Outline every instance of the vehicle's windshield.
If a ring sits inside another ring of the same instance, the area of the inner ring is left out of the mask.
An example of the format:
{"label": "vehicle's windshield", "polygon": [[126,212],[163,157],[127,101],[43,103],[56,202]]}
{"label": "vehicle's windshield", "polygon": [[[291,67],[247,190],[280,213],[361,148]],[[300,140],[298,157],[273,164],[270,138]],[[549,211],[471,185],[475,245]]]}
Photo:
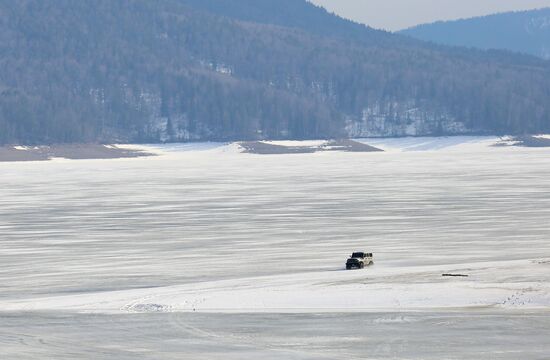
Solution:
{"label": "vehicle's windshield", "polygon": [[353,253],[352,256],[354,258],[361,258],[365,257],[365,254],[361,252],[355,252],[357,253]]}

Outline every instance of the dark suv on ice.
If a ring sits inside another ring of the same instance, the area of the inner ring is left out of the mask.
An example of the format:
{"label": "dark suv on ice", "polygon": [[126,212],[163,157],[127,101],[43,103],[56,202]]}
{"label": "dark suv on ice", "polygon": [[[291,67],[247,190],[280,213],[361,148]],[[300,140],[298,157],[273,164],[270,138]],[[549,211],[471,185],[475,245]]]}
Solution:
{"label": "dark suv on ice", "polygon": [[365,267],[366,266],[374,264],[373,259],[373,254],[371,253],[359,252],[354,252],[348,260],[347,259],[346,265],[346,269],[349,270],[356,268],[357,269],[361,269]]}

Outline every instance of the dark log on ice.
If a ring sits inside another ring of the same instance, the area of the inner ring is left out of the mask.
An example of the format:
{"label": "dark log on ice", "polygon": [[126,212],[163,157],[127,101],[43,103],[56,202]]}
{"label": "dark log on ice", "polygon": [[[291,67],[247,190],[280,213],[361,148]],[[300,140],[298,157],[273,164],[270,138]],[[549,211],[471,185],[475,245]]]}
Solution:
{"label": "dark log on ice", "polygon": [[467,277],[470,275],[458,274],[442,274],[443,277]]}

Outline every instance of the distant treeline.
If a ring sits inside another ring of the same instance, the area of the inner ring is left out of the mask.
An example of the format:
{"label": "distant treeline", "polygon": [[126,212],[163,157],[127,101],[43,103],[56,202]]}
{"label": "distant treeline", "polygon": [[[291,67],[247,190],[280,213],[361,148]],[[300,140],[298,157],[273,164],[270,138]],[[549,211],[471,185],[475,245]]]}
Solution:
{"label": "distant treeline", "polygon": [[147,142],[193,140],[295,139],[343,137],[357,135],[413,135],[469,133],[530,133],[550,131],[550,66],[548,62],[527,56],[437,46],[376,30],[341,19],[303,0],[17,0],[0,0],[0,143],[119,142]]}

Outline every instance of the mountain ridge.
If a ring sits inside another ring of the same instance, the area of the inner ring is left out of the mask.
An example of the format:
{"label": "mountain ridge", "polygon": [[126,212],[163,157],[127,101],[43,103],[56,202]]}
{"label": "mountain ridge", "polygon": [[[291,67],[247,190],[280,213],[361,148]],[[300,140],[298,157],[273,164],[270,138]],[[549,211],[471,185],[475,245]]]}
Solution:
{"label": "mountain ridge", "polygon": [[546,60],[550,59],[550,7],[531,10],[506,12],[471,18],[467,18],[449,21],[439,21],[432,23],[420,25],[399,31],[399,34],[407,35],[420,40],[429,41],[445,45],[473,47],[483,49],[500,49],[524,53],[540,57]]}
{"label": "mountain ridge", "polygon": [[[533,57],[433,45],[348,22],[304,1],[284,0],[297,6],[291,17],[278,1],[224,0],[160,0],[154,3],[144,0],[84,0],[77,2],[66,0],[0,0],[0,54],[0,143],[139,142],[337,138],[367,136],[442,135],[481,133],[525,133],[550,131],[550,63]],[[244,5],[237,9],[238,14],[213,12],[206,7],[229,2]],[[308,18],[316,19],[299,25],[295,23]],[[253,16],[269,15],[265,21]],[[321,24],[336,24],[324,30]]]}

